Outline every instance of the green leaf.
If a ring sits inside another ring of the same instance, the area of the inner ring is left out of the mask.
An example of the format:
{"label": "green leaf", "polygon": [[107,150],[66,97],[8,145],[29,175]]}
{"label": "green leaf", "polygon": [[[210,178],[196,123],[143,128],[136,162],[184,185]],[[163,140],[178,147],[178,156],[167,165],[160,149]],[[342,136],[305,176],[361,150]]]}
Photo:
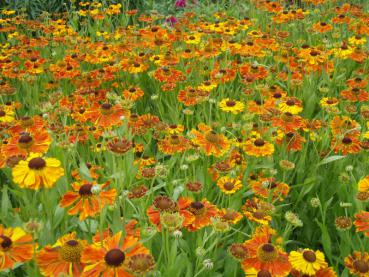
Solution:
{"label": "green leaf", "polygon": [[89,181],[92,181],[92,176],[91,178],[90,172],[85,163],[83,161],[80,165],[79,171],[80,171],[81,176],[85,179]]}
{"label": "green leaf", "polygon": [[331,156],[324,159],[318,164],[318,166],[330,163],[335,161],[340,160],[346,157],[347,156],[337,155],[333,155],[335,156]]}

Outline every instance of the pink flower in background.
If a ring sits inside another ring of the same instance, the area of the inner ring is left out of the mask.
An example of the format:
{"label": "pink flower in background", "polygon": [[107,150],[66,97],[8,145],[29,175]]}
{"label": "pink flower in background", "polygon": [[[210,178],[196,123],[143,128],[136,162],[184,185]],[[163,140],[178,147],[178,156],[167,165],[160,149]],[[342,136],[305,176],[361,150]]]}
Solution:
{"label": "pink flower in background", "polygon": [[186,7],[186,0],[176,0],[175,5],[177,8],[182,8]]}
{"label": "pink flower in background", "polygon": [[178,21],[176,17],[172,16],[171,16],[167,18],[166,19],[166,23],[170,24],[172,27],[176,22],[177,24],[177,20]]}

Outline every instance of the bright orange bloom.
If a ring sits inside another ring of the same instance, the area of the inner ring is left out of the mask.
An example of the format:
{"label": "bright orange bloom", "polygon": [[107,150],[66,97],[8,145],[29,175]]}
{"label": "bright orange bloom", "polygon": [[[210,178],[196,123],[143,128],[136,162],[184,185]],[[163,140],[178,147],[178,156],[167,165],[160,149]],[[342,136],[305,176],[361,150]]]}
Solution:
{"label": "bright orange bloom", "polygon": [[31,133],[21,133],[20,135],[14,136],[10,139],[8,143],[2,146],[1,150],[4,156],[8,157],[18,155],[25,157],[31,152],[41,154],[46,153],[48,149],[51,142],[51,138],[47,132],[38,130]]}
{"label": "bright orange bloom", "polygon": [[290,189],[288,185],[282,182],[278,182],[273,178],[261,178],[259,181],[253,182],[251,186],[256,195],[264,198],[268,198],[271,194],[273,199],[273,200],[280,199],[278,200],[283,200],[288,194]]}
{"label": "bright orange bloom", "polygon": [[84,220],[88,217],[93,217],[97,215],[106,205],[110,205],[114,203],[117,193],[116,189],[104,190],[111,182],[105,182],[104,184],[100,185],[94,182],[82,181],[80,182],[75,182],[71,185],[74,191],[68,191],[63,197],[60,201],[60,206],[64,208],[69,206],[68,215],[74,215],[79,214],[80,220]]}
{"label": "bright orange bloom", "polygon": [[12,269],[16,263],[23,263],[28,261],[33,258],[33,254],[34,246],[33,239],[31,235],[25,233],[22,229],[18,227],[12,228],[6,228],[2,225],[0,225],[0,271],[8,269]]}
{"label": "bright orange bloom", "polygon": [[369,212],[364,211],[358,212],[360,213],[355,214],[355,219],[354,224],[356,227],[356,232],[363,232],[365,236],[369,237]]}
{"label": "bright orange bloom", "polygon": [[77,239],[75,232],[62,236],[54,245],[48,245],[41,249],[37,256],[37,263],[40,268],[41,273],[45,276],[56,276],[63,275],[76,276],[80,276],[83,270],[84,266],[80,261],[82,251],[87,244],[87,241]]}
{"label": "bright orange bloom", "polygon": [[362,89],[355,87],[353,88],[341,91],[341,93],[340,94],[342,98],[351,102],[364,102],[369,100],[369,93],[366,91]]}
{"label": "bright orange bloom", "polygon": [[127,99],[134,101],[136,101],[144,96],[144,93],[142,89],[134,87],[131,87],[131,88],[124,90],[123,93],[122,92],[124,98]]}
{"label": "bright orange bloom", "polygon": [[335,154],[340,152],[344,155],[351,154],[355,154],[360,152],[361,150],[360,142],[357,136],[351,135],[346,135],[342,138],[333,138],[331,142],[331,146],[334,150]]}
{"label": "bright orange bloom", "polygon": [[369,274],[369,254],[368,252],[364,252],[354,251],[351,255],[345,258],[344,262],[346,267],[349,269],[350,273],[356,276],[361,277],[367,277]]}
{"label": "bright orange bloom", "polygon": [[199,131],[193,129],[191,132],[195,137],[191,139],[193,143],[201,147],[207,156],[212,155],[219,157],[225,154],[230,148],[231,144],[229,140],[223,135],[215,132],[208,126],[204,124],[199,124],[198,127]]}
{"label": "bright orange bloom", "polygon": [[178,205],[180,210],[180,214],[184,217],[188,224],[184,225],[189,231],[196,231],[211,224],[211,218],[218,215],[218,211],[217,207],[209,202],[208,200],[204,199],[200,201],[195,201],[189,198],[181,197],[178,201]]}
{"label": "bright orange bloom", "polygon": [[[133,274],[139,272],[141,275],[143,270],[148,271],[152,269],[154,265],[154,261],[147,248],[142,245],[139,241],[139,237],[127,234],[123,239],[122,232],[119,232],[115,235],[106,237],[103,243],[95,244],[86,247],[82,253],[81,258],[82,263],[86,264],[82,276],[87,277],[96,277],[100,276],[111,277],[133,277]],[[141,267],[145,264],[144,268]]]}
{"label": "bright orange bloom", "polygon": [[286,132],[292,132],[301,128],[304,126],[303,118],[297,115],[294,115],[288,112],[286,112],[279,116],[273,117],[272,121],[273,123],[271,124],[275,127],[279,127],[282,131]]}
{"label": "bright orange bloom", "polygon": [[248,220],[264,225],[268,225],[269,223],[272,219],[271,215],[274,210],[274,206],[268,203],[255,197],[251,199],[247,199],[245,204],[242,207],[242,211]]}
{"label": "bright orange bloom", "polygon": [[188,149],[189,147],[189,141],[185,137],[180,135],[173,134],[166,137],[162,140],[158,142],[158,149],[162,152],[166,154],[171,155],[178,153],[182,153]]}
{"label": "bright orange bloom", "polygon": [[257,270],[264,270],[269,272],[273,276],[287,276],[291,270],[291,266],[288,260],[288,256],[280,247],[275,245],[270,242],[270,234],[266,233],[256,233],[251,239],[245,242],[245,245],[248,251],[249,257],[242,261],[241,264],[243,269],[246,270],[251,267]]}
{"label": "bright orange bloom", "polygon": [[124,110],[120,105],[112,105],[108,103],[104,103],[100,105],[96,104],[88,110],[85,113],[86,117],[94,124],[98,126],[105,127],[119,126],[123,124],[122,117],[128,115],[128,111]]}
{"label": "bright orange bloom", "polygon": [[241,213],[229,208],[225,209],[225,208],[219,210],[218,215],[221,220],[231,224],[237,224],[243,217]]}
{"label": "bright orange bloom", "polygon": [[314,23],[313,28],[316,32],[323,33],[330,31],[333,29],[332,25],[328,24],[324,22],[319,22],[315,24]]}
{"label": "bright orange bloom", "polygon": [[260,138],[253,138],[245,141],[243,148],[243,149],[247,155],[252,156],[258,157],[269,156],[273,154],[274,152],[274,145],[269,142],[264,140]]}

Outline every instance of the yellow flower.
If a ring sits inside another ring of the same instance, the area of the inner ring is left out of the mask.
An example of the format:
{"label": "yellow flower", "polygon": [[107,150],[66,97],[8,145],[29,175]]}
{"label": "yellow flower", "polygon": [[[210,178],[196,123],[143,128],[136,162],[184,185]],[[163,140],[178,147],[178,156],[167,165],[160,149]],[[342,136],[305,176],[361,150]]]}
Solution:
{"label": "yellow flower", "polygon": [[238,101],[231,100],[228,98],[226,98],[220,101],[219,106],[221,110],[226,112],[230,112],[234,114],[237,114],[243,111],[245,107],[245,106],[242,102]]}
{"label": "yellow flower", "polygon": [[185,42],[188,44],[199,44],[201,40],[202,34],[198,33],[194,33],[194,34],[187,35],[185,39]]}
{"label": "yellow flower", "polygon": [[310,276],[316,275],[314,274],[321,269],[325,268],[328,266],[325,260],[324,254],[318,250],[314,252],[313,250],[307,248],[301,251],[291,251],[289,255],[289,261],[294,269],[298,271],[303,274],[306,274]]}
{"label": "yellow flower", "polygon": [[349,58],[352,53],[353,53],[355,49],[353,47],[349,46],[346,45],[346,46],[333,49],[332,51],[336,57],[343,59]]}
{"label": "yellow flower", "polygon": [[227,176],[223,176],[225,177],[222,177],[217,181],[217,185],[221,190],[224,193],[228,195],[231,194],[233,194],[242,188],[242,184],[240,180],[237,178],[231,178]]}
{"label": "yellow flower", "polygon": [[365,36],[362,36],[359,35],[355,36],[349,38],[349,43],[353,45],[364,45],[366,43],[366,39]]}
{"label": "yellow flower", "polygon": [[358,191],[361,192],[369,192],[369,175],[366,176],[358,182]]}
{"label": "yellow flower", "polygon": [[13,107],[4,106],[2,107],[0,107],[0,122],[4,123],[8,123],[14,121],[14,112],[12,108]]}
{"label": "yellow flower", "polygon": [[60,177],[64,175],[64,169],[59,166],[61,165],[60,161],[54,158],[44,158],[39,154],[35,153],[31,153],[27,159],[21,161],[12,169],[13,179],[14,183],[16,183],[22,188],[28,188],[36,190],[42,187],[51,188],[56,182]]}
{"label": "yellow flower", "polygon": [[204,81],[204,82],[200,84],[197,88],[198,89],[201,91],[204,91],[209,92],[216,88],[218,85],[216,83],[209,81]]}
{"label": "yellow flower", "polygon": [[301,103],[301,101],[296,98],[294,98],[290,97],[283,100],[278,106],[281,112],[282,111],[284,113],[299,114],[303,109]]}
{"label": "yellow flower", "polygon": [[323,97],[320,101],[320,105],[323,107],[335,106],[338,105],[339,102],[337,98],[333,97],[334,98]]}
{"label": "yellow flower", "polygon": [[248,139],[245,143],[243,147],[243,149],[247,155],[252,156],[258,157],[265,156],[271,156],[274,152],[275,149],[273,144],[260,138],[256,138],[258,139]]}

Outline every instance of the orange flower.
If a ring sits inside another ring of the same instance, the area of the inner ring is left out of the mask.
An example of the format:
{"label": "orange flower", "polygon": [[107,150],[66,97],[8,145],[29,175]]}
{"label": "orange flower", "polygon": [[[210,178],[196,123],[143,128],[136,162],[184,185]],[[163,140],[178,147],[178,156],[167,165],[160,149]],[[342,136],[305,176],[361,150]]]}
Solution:
{"label": "orange flower", "polygon": [[122,116],[127,116],[128,112],[124,110],[121,106],[117,105],[112,105],[109,103],[104,103],[100,105],[96,104],[95,105],[85,112],[86,116],[92,123],[102,127],[109,127],[122,125]]}
{"label": "orange flower", "polygon": [[149,219],[149,221],[157,227],[158,231],[161,231],[162,226],[161,225],[161,214],[166,212],[167,213],[173,213],[179,210],[178,209],[177,203],[168,197],[164,196],[157,196],[154,200],[152,205],[147,209],[146,213]]}
{"label": "orange flower", "polygon": [[354,224],[356,227],[356,232],[363,232],[365,236],[369,237],[369,212],[364,211],[358,212],[360,213],[355,214],[355,219]]}
{"label": "orange flower", "polygon": [[283,131],[287,133],[288,132],[292,132],[303,127],[304,123],[302,117],[301,117],[297,115],[293,115],[292,113],[287,112],[277,117],[273,117],[272,122],[272,126],[277,127],[278,127]]}
{"label": "orange flower", "polygon": [[134,101],[138,101],[137,100],[144,96],[144,93],[142,89],[134,87],[131,87],[131,88],[124,90],[123,93],[122,92],[124,98],[127,99]]}
{"label": "orange flower", "polygon": [[351,154],[355,154],[360,152],[361,150],[360,142],[358,138],[356,136],[352,135],[346,135],[342,138],[333,138],[331,142],[331,146],[336,154],[340,152],[344,155]]}
{"label": "orange flower", "polygon": [[244,243],[248,251],[248,258],[247,258],[241,262],[242,268],[246,271],[249,267],[253,268],[257,270],[262,270],[266,271],[272,275],[269,276],[278,276],[282,277],[288,275],[291,269],[291,266],[288,260],[288,255],[281,249],[275,245],[270,242],[270,235],[266,233],[257,233],[249,240]]}
{"label": "orange flower", "polygon": [[139,241],[139,237],[127,234],[123,239],[122,232],[119,232],[112,236],[108,236],[102,243],[90,245],[85,248],[81,256],[81,262],[86,265],[81,276],[88,277],[96,277],[100,276],[113,277],[132,277],[135,276],[129,272],[132,272],[142,274],[146,271],[151,270],[154,266],[154,261],[147,248],[142,245]]}
{"label": "orange flower", "polygon": [[351,102],[364,102],[369,100],[369,93],[366,91],[362,89],[355,87],[353,88],[341,91],[341,93],[340,94],[342,98]]}
{"label": "orange flower", "polygon": [[30,117],[26,116],[22,117],[18,120],[16,122],[9,130],[10,134],[17,135],[23,133],[31,133],[29,134],[35,133],[39,133],[44,127],[45,122],[44,121],[41,116],[35,115],[37,116]]}
{"label": "orange flower", "polygon": [[330,31],[333,29],[332,25],[328,24],[324,22],[319,22],[315,24],[314,23],[313,28],[316,32],[323,33]]}
{"label": "orange flower", "polygon": [[261,200],[258,198],[253,198],[251,199],[247,199],[245,204],[242,207],[242,211],[247,218],[251,221],[264,225],[268,225],[269,223],[272,219],[271,214],[274,210],[274,206],[273,205]]}
{"label": "orange flower", "polygon": [[269,156],[273,154],[274,152],[274,145],[260,138],[253,138],[245,141],[243,148],[243,149],[247,155],[251,156],[260,157]]}
{"label": "orange flower", "polygon": [[231,224],[237,224],[242,218],[243,217],[241,213],[229,208],[225,209],[225,208],[219,210],[218,215],[221,220]]}
{"label": "orange flower", "polygon": [[199,131],[193,129],[191,132],[195,137],[191,139],[193,143],[201,147],[207,156],[213,155],[219,157],[225,154],[230,149],[231,143],[224,135],[215,133],[210,127],[202,123],[198,125]]}
{"label": "orange flower", "polygon": [[273,198],[273,200],[279,199],[281,202],[288,194],[290,189],[288,185],[282,182],[278,182],[273,178],[261,178],[260,180],[252,183],[251,187],[255,194],[264,198],[268,198],[271,194]]}
{"label": "orange flower", "polygon": [[4,156],[8,157],[18,155],[25,157],[31,152],[36,153],[43,154],[47,151],[51,142],[51,138],[50,138],[49,134],[41,129],[33,132],[34,133],[21,133],[20,135],[14,136],[10,139],[8,143],[3,145],[2,146],[1,150]]}
{"label": "orange flower", "polygon": [[18,227],[12,228],[6,228],[2,225],[0,225],[0,271],[8,269],[12,269],[16,263],[23,263],[28,261],[33,258],[33,252],[34,248],[33,239],[31,235],[25,233],[22,229]]}
{"label": "orange flower", "polygon": [[367,277],[369,274],[369,256],[368,252],[364,252],[354,251],[351,255],[345,258],[344,262],[346,267],[349,269],[350,273],[356,276],[361,277]]}
{"label": "orange flower", "polygon": [[352,119],[346,116],[335,116],[330,123],[331,130],[333,135],[343,135],[347,134],[354,135],[358,135],[359,131],[357,130],[360,125],[359,123]]}
{"label": "orange flower", "polygon": [[346,84],[351,88],[356,88],[365,89],[368,84],[368,80],[367,79],[363,79],[359,77],[355,77],[357,78],[353,78],[346,81]]}
{"label": "orange flower", "polygon": [[200,201],[194,201],[193,199],[181,197],[178,201],[178,205],[180,210],[180,214],[184,217],[186,222],[189,222],[183,225],[190,231],[196,231],[211,224],[211,218],[218,215],[218,211],[217,207],[209,202],[208,200],[204,199]]}
{"label": "orange flower", "polygon": [[89,217],[93,217],[97,215],[106,205],[110,205],[114,203],[117,193],[116,189],[112,189],[104,191],[103,189],[107,187],[110,182],[107,182],[101,185],[101,186],[94,182],[83,181],[79,182],[75,182],[71,185],[74,191],[68,191],[63,197],[60,202],[61,208],[74,206],[68,210],[68,215],[74,215],[78,214],[81,221]]}
{"label": "orange flower", "polygon": [[277,136],[276,143],[279,144],[283,144],[284,141],[287,146],[287,150],[290,151],[298,151],[302,150],[303,143],[307,142],[306,141],[305,138],[301,136],[298,132],[289,132],[285,134],[284,134],[283,138],[278,138]]}
{"label": "orange flower", "polygon": [[182,153],[188,149],[189,147],[189,141],[185,137],[180,135],[173,134],[166,137],[162,140],[158,142],[158,149],[162,152],[166,154],[171,155],[178,153]]}
{"label": "orange flower", "polygon": [[83,270],[84,266],[80,261],[82,251],[87,244],[87,241],[77,239],[75,231],[62,237],[53,245],[48,245],[43,248],[37,255],[37,263],[40,268],[41,273],[45,276],[57,276],[61,275],[80,276]]}
{"label": "orange flower", "polygon": [[197,89],[190,87],[186,87],[185,89],[180,91],[177,97],[178,101],[182,103],[186,106],[193,106],[203,101],[209,96],[210,92],[208,91]]}

